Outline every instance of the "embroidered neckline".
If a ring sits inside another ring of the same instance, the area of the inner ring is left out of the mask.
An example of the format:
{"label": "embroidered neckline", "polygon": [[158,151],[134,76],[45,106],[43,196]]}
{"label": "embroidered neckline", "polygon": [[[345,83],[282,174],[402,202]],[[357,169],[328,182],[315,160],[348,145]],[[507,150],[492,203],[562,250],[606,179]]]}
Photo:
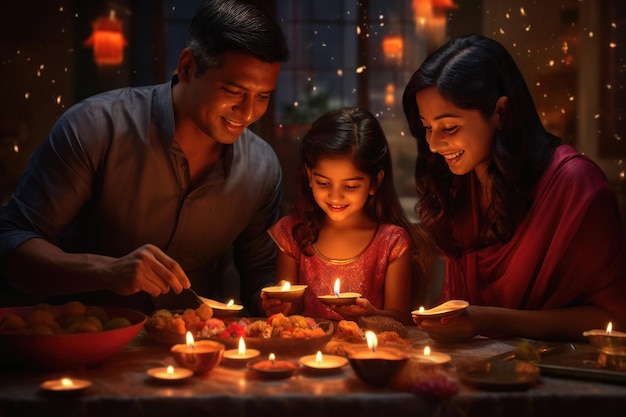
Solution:
{"label": "embroidered neckline", "polygon": [[380,223],[377,226],[374,234],[364,249],[356,255],[350,258],[344,259],[336,259],[330,258],[320,252],[315,244],[311,245],[313,248],[316,255],[322,259],[334,265],[343,265],[348,264],[353,262],[363,255],[371,246],[379,231]]}

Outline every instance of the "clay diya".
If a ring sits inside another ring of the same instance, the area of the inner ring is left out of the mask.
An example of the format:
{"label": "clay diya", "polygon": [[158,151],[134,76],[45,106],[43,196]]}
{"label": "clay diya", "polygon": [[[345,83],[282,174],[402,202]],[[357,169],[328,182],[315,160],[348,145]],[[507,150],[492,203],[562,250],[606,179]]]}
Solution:
{"label": "clay diya", "polygon": [[377,339],[375,333],[367,330],[366,334],[368,349],[352,350],[348,357],[349,362],[352,368],[359,378],[368,384],[373,386],[380,387],[389,385],[397,373],[401,371],[408,361],[410,357],[404,352],[395,348],[387,347],[377,348]]}
{"label": "clay diya", "polygon": [[321,351],[317,351],[316,355],[308,355],[300,357],[300,364],[308,371],[314,373],[330,373],[338,371],[349,362],[346,357],[334,355],[323,355]]}
{"label": "clay diya", "polygon": [[417,316],[421,318],[431,318],[452,317],[461,314],[469,305],[468,301],[460,300],[449,300],[439,305],[429,309],[420,308],[411,312],[412,316]]}
{"label": "clay diya", "polygon": [[323,304],[330,306],[352,305],[356,303],[356,299],[362,296],[362,294],[354,292],[340,292],[340,280],[341,279],[337,278],[334,285],[334,293],[331,295],[322,295],[318,296],[318,300]]}
{"label": "clay diya", "polygon": [[183,367],[191,370],[197,374],[201,374],[209,372],[219,364],[222,358],[225,349],[225,345],[215,341],[203,340],[195,342],[190,331],[186,333],[187,344],[179,344],[172,346],[170,350],[172,355],[178,364]]}
{"label": "clay diya", "polygon": [[280,286],[272,286],[263,288],[262,291],[264,293],[270,298],[275,298],[279,299],[283,301],[294,301],[303,297],[304,292],[308,285],[292,285],[288,282],[286,282]]}
{"label": "clay diya", "polygon": [[193,371],[189,369],[185,368],[181,368],[170,366],[165,367],[150,368],[147,372],[147,374],[156,380],[166,382],[179,382],[187,379],[193,375]]}
{"label": "clay diya", "polygon": [[612,322],[608,322],[606,330],[602,330],[596,329],[583,332],[583,335],[587,337],[591,344],[595,347],[598,352],[598,363],[600,366],[619,370],[626,370],[626,333],[618,331],[614,331],[612,327]]}
{"label": "clay diya", "polygon": [[248,349],[243,338],[244,337],[239,337],[238,349],[229,349],[224,352],[223,357],[229,364],[234,365],[242,365],[248,362],[248,361],[257,357],[260,355],[260,351],[256,349]]}
{"label": "clay diya", "polygon": [[263,378],[272,379],[286,378],[292,376],[301,366],[296,362],[285,360],[277,360],[275,354],[270,353],[267,359],[259,359],[248,362],[247,367]]}

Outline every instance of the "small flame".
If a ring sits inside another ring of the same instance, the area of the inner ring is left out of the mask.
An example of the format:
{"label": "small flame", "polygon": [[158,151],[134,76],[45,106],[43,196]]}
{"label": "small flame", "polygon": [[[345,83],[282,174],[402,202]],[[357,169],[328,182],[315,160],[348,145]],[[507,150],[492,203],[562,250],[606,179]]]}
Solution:
{"label": "small flame", "polygon": [[193,336],[191,332],[189,330],[186,334],[186,342],[187,346],[191,348],[193,350],[195,346],[195,344]]}
{"label": "small flame", "polygon": [[419,313],[423,313],[425,310],[423,306],[420,306],[418,310]]}
{"label": "small flame", "polygon": [[367,342],[368,348],[373,352],[375,352],[378,343],[377,338],[375,333],[371,331],[366,331],[366,334],[365,334]]}
{"label": "small flame", "polygon": [[227,303],[227,307],[232,307],[234,304],[234,300],[232,299]]}
{"label": "small flame", "polygon": [[289,291],[291,286],[292,285],[288,282],[287,282],[281,287],[281,291]]}
{"label": "small flame", "polygon": [[167,367],[166,371],[167,375],[171,375],[170,376],[174,374],[174,370],[173,365],[172,367],[171,365]]}
{"label": "small flame", "polygon": [[316,357],[315,361],[317,365],[320,365],[322,363],[323,359],[322,353],[321,351],[317,351]]}
{"label": "small flame", "polygon": [[426,346],[424,349],[424,353],[423,351],[424,356],[430,356],[431,352],[431,350],[429,346]]}
{"label": "small flame", "polygon": [[275,363],[275,355],[274,353],[270,353],[268,357],[268,358],[272,365],[276,364]]}
{"label": "small flame", "polygon": [[341,279],[337,278],[334,285],[334,293],[338,298],[340,294],[340,280]]}
{"label": "small flame", "polygon": [[73,381],[69,378],[62,378],[60,382],[63,387],[71,387],[74,385]]}
{"label": "small flame", "polygon": [[245,355],[246,351],[246,346],[243,337],[240,337],[239,340],[238,350],[238,354],[241,356]]}
{"label": "small flame", "polygon": [[612,322],[609,322],[607,326],[606,331],[607,334],[611,334],[612,332]]}

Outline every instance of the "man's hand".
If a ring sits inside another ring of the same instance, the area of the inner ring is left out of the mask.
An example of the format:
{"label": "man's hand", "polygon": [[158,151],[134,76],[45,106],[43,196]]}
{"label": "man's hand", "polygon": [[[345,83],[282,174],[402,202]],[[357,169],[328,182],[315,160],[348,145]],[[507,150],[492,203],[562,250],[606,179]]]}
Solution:
{"label": "man's hand", "polygon": [[109,266],[109,288],[114,292],[120,295],[128,295],[143,291],[153,296],[157,296],[172,291],[177,294],[190,287],[190,281],[178,263],[167,255],[159,248],[149,243],[138,248],[124,257],[114,260]]}

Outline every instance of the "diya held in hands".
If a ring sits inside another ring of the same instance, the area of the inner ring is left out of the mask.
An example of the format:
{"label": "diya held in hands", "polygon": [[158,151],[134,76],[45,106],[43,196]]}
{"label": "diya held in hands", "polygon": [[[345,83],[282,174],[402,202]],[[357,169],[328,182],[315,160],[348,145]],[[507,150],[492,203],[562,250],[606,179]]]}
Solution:
{"label": "diya held in hands", "polygon": [[282,285],[272,286],[263,288],[262,291],[264,293],[270,298],[275,298],[279,299],[283,301],[294,301],[303,297],[304,292],[308,285],[292,285],[288,282],[286,282]]}
{"label": "diya held in hands", "polygon": [[356,299],[362,296],[362,294],[354,292],[340,292],[340,280],[341,279],[337,278],[334,285],[334,294],[330,295],[324,295],[318,296],[318,300],[322,303],[328,306],[352,305],[356,304]]}

